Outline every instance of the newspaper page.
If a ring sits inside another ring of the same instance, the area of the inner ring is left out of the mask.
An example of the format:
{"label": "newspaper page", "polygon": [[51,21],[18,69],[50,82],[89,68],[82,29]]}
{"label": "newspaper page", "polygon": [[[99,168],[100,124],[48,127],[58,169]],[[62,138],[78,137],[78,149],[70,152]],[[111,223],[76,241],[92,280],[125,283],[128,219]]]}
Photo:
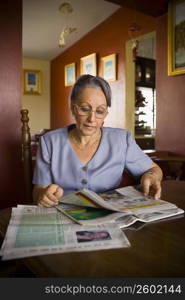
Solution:
{"label": "newspaper page", "polygon": [[[153,198],[146,197],[145,198],[141,192],[132,186],[128,186],[123,188],[112,191],[113,195],[111,195],[111,191],[106,195],[101,194],[102,197],[110,203],[110,205],[114,205],[121,210],[127,210],[131,212],[132,216],[136,218],[136,220],[144,222],[150,222],[158,220],[185,213],[183,209],[179,208],[174,204],[160,199],[157,200]],[[125,218],[120,217],[116,221],[121,224],[121,220],[125,221]],[[124,223],[120,228],[125,227]],[[134,223],[134,219],[132,219],[132,224]]]}
{"label": "newspaper page", "polygon": [[104,207],[103,208],[115,211],[118,211],[118,209],[109,203],[103,200],[106,200],[100,195],[102,194],[98,194],[90,190],[84,189],[66,195],[61,197],[60,202],[60,203],[71,204],[79,206],[91,207],[100,208]]}
{"label": "newspaper page", "polygon": [[78,207],[76,206],[63,204],[62,207],[66,212],[70,216],[82,224],[87,226],[90,225],[95,224],[116,223],[120,228],[124,228],[129,226],[133,224],[138,221],[145,222],[150,222],[158,220],[181,214],[185,211],[179,208],[175,208],[165,209],[158,211],[156,211],[155,207],[150,211],[142,209],[142,213],[138,212],[137,211],[133,212],[126,210],[122,212],[112,212],[104,209],[100,209],[85,207]]}
{"label": "newspaper page", "polygon": [[60,210],[60,207],[70,216],[81,224],[87,226],[95,224],[100,224],[111,223],[116,224],[121,228],[126,227],[132,224],[137,221],[137,217],[133,216],[131,212],[126,210],[121,212],[116,212],[105,209],[100,209],[89,207],[78,206],[69,204],[61,204],[57,206]]}
{"label": "newspaper page", "polygon": [[[76,208],[72,206],[66,209],[67,213],[77,220],[83,224],[100,224],[106,222],[110,222],[119,224],[120,229],[131,225],[138,220],[144,222],[149,222],[184,213],[184,211],[173,204],[168,202],[161,199],[157,200],[153,198],[146,197],[138,190],[132,186],[126,187],[97,194],[91,191],[86,189],[69,194],[66,196],[64,196],[64,202],[72,205],[76,204]],[[63,202],[62,200],[62,204],[65,205]]]}
{"label": "newspaper page", "polygon": [[130,247],[130,244],[126,236],[116,224],[108,224],[92,225],[88,226],[75,224],[69,219],[54,208],[48,208],[33,206],[20,206],[16,208],[13,208],[9,226],[1,249],[2,260],[20,258],[46,254],[71,252],[88,251],[106,249]]}
{"label": "newspaper page", "polygon": [[154,211],[159,211],[163,210],[174,209],[178,207],[174,204],[160,199],[157,200],[151,197],[145,197],[142,193],[131,186],[130,186],[122,188],[114,190],[116,191],[110,191],[107,195],[107,193],[103,194],[103,193],[100,194],[102,198],[108,202],[110,206],[114,205],[119,211],[125,210],[128,210],[133,213],[142,213]]}
{"label": "newspaper page", "polygon": [[[142,193],[132,186],[127,186],[129,187],[124,187],[119,189],[108,191],[104,193],[100,193],[98,194],[92,191],[85,189],[67,195],[61,198],[61,203],[73,204],[79,206],[90,207],[103,208],[114,211],[121,211],[128,210],[131,212],[137,209],[142,212],[142,209],[151,211],[151,208],[155,210],[168,209],[173,208],[177,208],[176,205],[160,199],[156,200],[153,198],[145,197]],[[160,209],[155,207],[160,206]]]}

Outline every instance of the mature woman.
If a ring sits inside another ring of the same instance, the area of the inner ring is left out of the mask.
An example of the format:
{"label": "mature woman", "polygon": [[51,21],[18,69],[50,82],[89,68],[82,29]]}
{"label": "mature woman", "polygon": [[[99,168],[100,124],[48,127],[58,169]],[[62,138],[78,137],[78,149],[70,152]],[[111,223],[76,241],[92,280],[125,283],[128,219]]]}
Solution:
{"label": "mature woman", "polygon": [[33,194],[34,198],[38,205],[43,206],[50,207],[57,204],[60,197],[65,194],[84,188],[90,189],[96,192],[103,192],[118,187],[121,180],[123,171],[126,170],[134,176],[141,176],[141,185],[144,195],[148,195],[152,194],[156,199],[160,197],[161,187],[162,171],[136,144],[129,131],[122,129],[103,127],[104,121],[108,113],[108,109],[111,105],[111,92],[109,84],[102,78],[89,75],[83,75],[78,79],[73,88],[71,95],[71,110],[77,124],[51,131],[42,136],[40,140],[40,145],[37,154],[36,164],[33,181],[35,185]]}

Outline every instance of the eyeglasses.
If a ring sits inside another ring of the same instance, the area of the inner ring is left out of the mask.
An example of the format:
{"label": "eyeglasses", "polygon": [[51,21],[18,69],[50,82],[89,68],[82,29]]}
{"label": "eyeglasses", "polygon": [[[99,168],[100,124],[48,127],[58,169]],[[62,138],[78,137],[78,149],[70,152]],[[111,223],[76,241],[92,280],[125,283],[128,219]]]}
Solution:
{"label": "eyeglasses", "polygon": [[77,109],[77,113],[82,116],[86,116],[92,114],[92,112],[95,112],[95,117],[99,119],[100,119],[104,118],[108,111],[107,108],[100,107],[102,106],[97,107],[95,111],[91,109],[93,108],[92,107],[87,105],[82,105],[74,104],[74,105]]}

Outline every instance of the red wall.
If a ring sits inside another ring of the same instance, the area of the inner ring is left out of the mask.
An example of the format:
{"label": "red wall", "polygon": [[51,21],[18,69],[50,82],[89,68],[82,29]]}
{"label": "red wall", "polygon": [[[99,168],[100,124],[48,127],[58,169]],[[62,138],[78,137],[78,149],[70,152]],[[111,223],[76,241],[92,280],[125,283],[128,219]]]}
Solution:
{"label": "red wall", "polygon": [[156,146],[157,150],[163,150],[185,155],[185,75],[168,76],[167,73],[167,15],[163,15],[162,17],[158,18],[157,23],[157,42],[156,40],[157,48],[157,65],[156,74],[157,82],[156,80],[157,112],[157,123],[156,142]]}
{"label": "red wall", "polygon": [[152,17],[147,16],[138,12],[124,8],[119,9],[119,10],[93,30],[73,46],[67,50],[61,55],[52,61],[51,66],[51,127],[55,128],[64,126],[72,122],[71,116],[69,112],[69,104],[68,100],[71,87],[64,87],[64,66],[75,61],[77,65],[77,76],[80,76],[80,58],[92,53],[97,53],[97,61],[99,62],[101,57],[114,53],[117,53],[118,63],[117,61],[118,70],[117,75],[119,80],[110,83],[113,94],[113,102],[114,102],[112,110],[110,114],[111,123],[119,122],[121,128],[123,128],[125,124],[125,113],[124,115],[125,107],[125,42],[130,39],[128,29],[130,24],[134,21],[141,25],[141,30],[138,35],[142,35],[155,30],[156,26],[156,20]]}
{"label": "red wall", "polygon": [[80,58],[94,52],[98,54],[98,62],[100,57],[113,53],[118,54],[118,80],[110,84],[113,92],[113,100],[116,104],[117,110],[114,109],[111,113],[113,123],[115,119],[120,119],[121,127],[124,127],[125,93],[125,43],[130,37],[128,34],[128,25],[133,22],[133,16],[135,21],[141,25],[142,29],[139,35],[156,30],[157,31],[156,44],[156,81],[157,103],[157,120],[156,143],[156,149],[159,150],[169,151],[185,155],[185,75],[171,76],[167,76],[167,16],[166,14],[158,18],[153,18],[133,11],[123,7],[83,38],[79,42],[52,61],[51,66],[51,75],[52,79],[51,86],[51,124],[52,128],[62,127],[68,124],[72,121],[68,107],[68,99],[70,91],[70,87],[64,87],[64,66],[75,61],[77,64],[77,76],[79,76]]}
{"label": "red wall", "polygon": [[21,165],[20,136],[21,135],[20,124],[21,94],[21,81],[22,59],[22,1],[18,0],[14,1],[10,0],[0,1],[0,36],[1,40],[0,59],[0,208],[11,206],[22,201],[23,195],[22,191],[23,181]]}

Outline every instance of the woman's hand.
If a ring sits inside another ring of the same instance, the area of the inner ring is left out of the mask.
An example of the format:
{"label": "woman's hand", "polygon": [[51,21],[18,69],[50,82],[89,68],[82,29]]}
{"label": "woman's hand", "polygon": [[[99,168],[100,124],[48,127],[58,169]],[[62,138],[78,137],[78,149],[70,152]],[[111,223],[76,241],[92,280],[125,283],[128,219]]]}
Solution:
{"label": "woman's hand", "polygon": [[57,205],[59,201],[59,200],[63,195],[63,189],[57,185],[56,184],[52,184],[50,185],[45,187],[36,185],[34,188],[33,192],[33,196],[34,200],[37,204],[39,206],[51,207]]}
{"label": "woman's hand", "polygon": [[144,196],[152,197],[156,199],[156,200],[160,198],[161,196],[161,184],[162,176],[162,171],[158,165],[154,163],[153,163],[151,168],[146,172],[142,175],[141,180],[141,186]]}

